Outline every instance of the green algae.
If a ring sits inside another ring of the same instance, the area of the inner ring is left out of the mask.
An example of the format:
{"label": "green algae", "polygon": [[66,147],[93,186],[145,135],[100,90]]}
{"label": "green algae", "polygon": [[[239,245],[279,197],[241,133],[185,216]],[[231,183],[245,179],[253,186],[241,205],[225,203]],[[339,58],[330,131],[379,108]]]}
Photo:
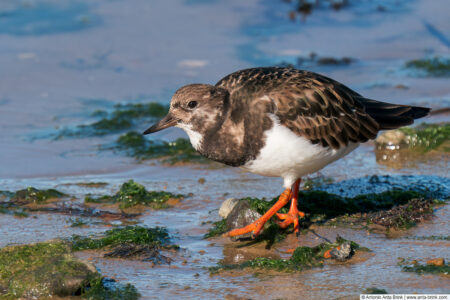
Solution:
{"label": "green algae", "polygon": [[425,240],[438,241],[443,240],[450,241],[450,236],[440,236],[432,235],[430,236],[419,236],[405,237],[406,239],[419,240]]}
{"label": "green algae", "polygon": [[418,75],[422,76],[439,77],[450,77],[450,59],[444,57],[434,56],[436,57],[429,58],[412,60],[405,63],[406,68],[418,71]]}
{"label": "green algae", "polygon": [[413,272],[419,274],[440,274],[449,275],[450,273],[450,264],[445,264],[441,266],[434,265],[430,264],[423,265],[418,263],[416,263],[411,266],[404,266],[402,267],[402,271],[407,272]]}
{"label": "green algae", "polygon": [[130,180],[122,185],[120,189],[115,195],[111,196],[106,195],[98,197],[94,197],[89,195],[85,197],[85,203],[118,203],[120,208],[127,208],[132,207],[138,205],[142,205],[149,206],[155,209],[159,209],[168,207],[166,202],[170,199],[180,199],[184,197],[184,195],[178,194],[173,194],[168,192],[160,191],[147,191],[144,186],[131,180]]}
{"label": "green algae", "polygon": [[199,154],[191,145],[189,139],[179,138],[172,142],[160,141],[154,141],[146,139],[142,134],[134,131],[131,131],[120,136],[117,140],[115,145],[111,149],[125,152],[126,155],[133,157],[139,160],[154,159],[162,159],[163,163],[173,164],[182,162],[206,163],[211,161],[209,160]]}
{"label": "green algae", "polygon": [[[337,218],[343,221],[353,215],[357,215],[359,217],[351,218],[352,222],[368,223],[375,222],[379,219],[383,219],[383,225],[387,228],[393,227],[399,229],[406,229],[413,226],[427,215],[432,213],[431,205],[441,203],[430,199],[427,191],[421,192],[406,190],[391,190],[380,193],[375,193],[358,195],[354,197],[345,197],[323,191],[299,191],[299,198],[298,209],[306,214],[306,218],[300,219],[300,228],[307,227],[311,222],[328,223]],[[273,242],[282,240],[286,235],[288,231],[280,229],[272,217],[267,223],[261,235],[257,237],[257,240],[267,240]],[[274,198],[270,201],[263,199],[247,197],[239,200],[242,201],[248,201],[251,208],[262,215],[270,209],[278,199],[278,197]],[[229,230],[226,226],[226,221],[222,220],[214,223],[205,236],[207,238],[217,236]],[[279,210],[279,213],[288,213],[289,203]],[[379,211],[383,213],[387,211],[386,215],[382,215]],[[395,211],[388,211],[393,208]]]}
{"label": "green algae", "polygon": [[96,249],[109,250],[103,255],[106,257],[111,257],[137,259],[144,261],[149,261],[155,264],[165,263],[170,264],[171,259],[161,254],[161,250],[178,250],[180,246],[171,243],[167,229],[159,227],[149,228],[138,226],[127,226],[122,228],[117,228],[106,231],[102,236],[85,236],[73,235],[69,241],[73,251],[79,251],[91,249]]}
{"label": "green algae", "polygon": [[113,280],[99,277],[89,283],[89,287],[83,289],[82,293],[82,297],[87,299],[98,300],[135,300],[140,298],[140,294],[134,286],[130,284],[123,285],[119,285]]}
{"label": "green algae", "polygon": [[445,152],[450,152],[450,123],[440,124],[428,124],[424,123],[414,128],[406,127],[398,129],[405,134],[404,140],[407,145],[411,149],[422,152],[427,152],[439,149]]}
{"label": "green algae", "polygon": [[127,244],[161,246],[169,246],[170,240],[167,229],[160,227],[148,228],[140,226],[127,226],[123,228],[116,228],[106,231],[101,237],[73,235],[70,240],[71,247],[74,251],[78,251],[90,249],[98,249],[125,244]]}
{"label": "green algae", "polygon": [[219,264],[218,266],[209,268],[210,272],[215,273],[225,270],[242,269],[250,268],[251,269],[255,269],[272,270],[282,272],[288,272],[301,271],[317,267],[322,267],[324,263],[324,256],[326,252],[341,245],[346,242],[350,242],[351,252],[351,256],[358,250],[366,251],[368,248],[361,248],[357,243],[343,239],[344,238],[337,236],[335,243],[324,242],[314,247],[301,246],[296,248],[292,255],[289,259],[282,259],[258,258],[246,261],[240,264]]}
{"label": "green algae", "polygon": [[59,240],[53,241],[45,242],[27,245],[11,246],[0,249],[0,298],[4,299],[29,298],[50,298],[56,296],[60,297],[77,295],[89,299],[139,299],[139,294],[134,286],[129,285],[112,284],[113,280],[105,278],[92,267],[74,257],[68,244]]}
{"label": "green algae", "polygon": [[[98,188],[103,187],[108,185],[108,183],[104,182],[78,182],[80,183],[75,183],[72,185],[82,186],[80,187],[85,187]],[[71,185],[70,183],[69,185]]]}
{"label": "green algae", "polygon": [[223,219],[213,223],[213,225],[203,237],[204,239],[213,237],[218,236],[227,232],[227,224],[226,219]]}
{"label": "green algae", "polygon": [[88,224],[84,219],[80,218],[75,218],[77,219],[72,220],[72,222],[70,226],[71,227],[82,227],[87,225]]}
{"label": "green algae", "polygon": [[[74,293],[82,286],[87,284],[91,278],[97,276],[95,272],[91,271],[87,265],[75,259],[70,253],[70,248],[63,242],[57,241],[36,244],[10,247],[0,249],[0,285],[4,290],[0,289],[0,296],[7,298],[17,298],[48,297],[54,294],[59,296],[70,295]],[[67,283],[74,280],[78,282],[78,287],[77,285],[70,287]]]}
{"label": "green algae", "polygon": [[67,128],[60,131],[56,138],[57,139],[65,137],[78,137],[101,136],[125,131],[137,126],[143,121],[147,121],[164,116],[168,112],[169,106],[154,102],[148,103],[139,103],[135,104],[131,103],[125,104],[116,104],[113,111],[111,112],[100,110],[93,113],[93,117],[102,117],[100,120],[86,125],[79,125],[73,129]]}
{"label": "green algae", "polygon": [[[393,190],[380,193],[375,193],[359,195],[352,197],[345,197],[323,191],[300,191],[298,209],[308,214],[312,217],[323,216],[328,219],[348,214],[371,212],[389,209],[397,205],[407,204],[409,200],[416,198],[422,198],[427,197],[427,194],[414,191],[402,190]],[[273,206],[278,199],[278,197],[268,201],[263,200],[256,198],[243,198],[249,201],[252,207],[262,214],[266,212],[269,208]],[[281,213],[287,212],[289,205],[288,203],[281,211]]]}
{"label": "green algae", "polygon": [[388,229],[392,228],[399,229],[408,229],[414,226],[418,223],[430,218],[432,216],[433,210],[432,206],[433,202],[431,199],[410,199],[406,204],[402,205],[398,205],[388,210],[376,212],[369,214],[367,219],[372,223],[386,227]]}
{"label": "green algae", "polygon": [[30,204],[28,203],[40,204],[44,203],[50,199],[56,199],[65,197],[69,196],[55,189],[40,190],[33,187],[28,187],[28,188],[16,191],[13,195],[12,193],[11,201],[23,204]]}
{"label": "green algae", "polygon": [[295,64],[283,62],[278,65],[282,67],[297,68],[305,68],[315,66],[346,66],[351,64],[355,62],[355,59],[347,57],[338,58],[334,57],[320,56],[312,51],[308,56],[302,56],[298,57]]}
{"label": "green algae", "polygon": [[385,289],[381,289],[376,287],[372,287],[365,289],[363,292],[363,294],[388,294],[388,293]]}

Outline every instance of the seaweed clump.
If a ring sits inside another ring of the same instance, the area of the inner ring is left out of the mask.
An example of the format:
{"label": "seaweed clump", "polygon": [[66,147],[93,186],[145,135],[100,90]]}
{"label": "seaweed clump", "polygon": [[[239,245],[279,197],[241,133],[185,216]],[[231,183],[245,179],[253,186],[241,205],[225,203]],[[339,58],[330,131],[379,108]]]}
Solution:
{"label": "seaweed clump", "polygon": [[314,247],[308,247],[304,246],[296,248],[292,255],[289,259],[281,259],[259,258],[253,259],[240,264],[222,265],[210,268],[211,272],[216,273],[223,270],[244,269],[246,268],[270,270],[286,272],[300,271],[317,267],[322,267],[324,264],[324,260],[332,257],[327,254],[332,250],[338,248],[344,244],[348,245],[350,250],[347,257],[340,261],[345,261],[355,254],[355,251],[360,250],[368,251],[368,248],[361,248],[357,243],[343,239],[344,238],[337,236],[335,243],[324,242]]}
{"label": "seaweed clump", "polygon": [[159,103],[151,102],[149,103],[140,103],[116,104],[113,111],[109,112],[101,110],[94,112],[92,116],[98,116],[103,117],[99,120],[87,125],[79,125],[74,129],[64,129],[56,136],[56,140],[63,137],[76,137],[99,136],[120,132],[136,126],[138,122],[144,119],[152,119],[164,116],[167,112],[169,107]]}
{"label": "seaweed clump", "polygon": [[223,219],[213,223],[213,225],[203,237],[204,239],[213,237],[218,236],[228,231],[226,219]]}
{"label": "seaweed clump", "polygon": [[164,163],[173,164],[183,162],[189,162],[204,163],[211,162],[199,154],[191,145],[190,141],[183,138],[179,138],[172,142],[160,141],[152,141],[147,139],[141,134],[135,131],[131,131],[122,135],[117,139],[116,144],[111,148],[114,150],[124,151],[129,156],[134,157],[139,160],[153,159],[162,158]]}
{"label": "seaweed clump", "polygon": [[419,75],[425,76],[440,77],[450,77],[450,59],[444,57],[434,56],[436,57],[422,59],[412,60],[405,63],[405,67],[409,69],[413,69],[419,71]]}
{"label": "seaweed clump", "polygon": [[40,190],[33,187],[28,187],[28,188],[16,191],[11,197],[11,201],[17,204],[23,205],[26,204],[41,204],[45,202],[50,199],[56,199],[65,197],[69,196],[55,189]]}
{"label": "seaweed clump", "polygon": [[423,152],[427,152],[433,150],[439,150],[440,147],[443,152],[450,152],[450,123],[442,124],[426,124],[424,123],[414,128],[406,127],[398,129],[405,134],[405,142],[409,148]]}
{"label": "seaweed clump", "polygon": [[335,57],[320,56],[312,51],[308,56],[299,56],[294,64],[283,62],[279,65],[283,67],[300,68],[308,68],[316,66],[346,66],[351,64],[355,62],[355,59],[348,57],[337,58]]}
{"label": "seaweed clump", "polygon": [[88,287],[83,289],[81,295],[83,298],[90,299],[100,299],[105,300],[112,299],[135,300],[139,299],[140,295],[137,289],[133,285],[129,283],[125,285],[119,284],[113,279],[99,277],[90,282]]}
{"label": "seaweed clump", "polygon": [[386,211],[382,211],[370,214],[369,218],[372,223],[377,224],[383,226],[387,228],[404,229],[410,228],[414,226],[418,223],[430,218],[432,214],[433,210],[431,206],[432,202],[430,200],[422,199],[411,199],[407,204],[401,205],[396,206],[391,209]]}
{"label": "seaweed clump", "polygon": [[[306,218],[300,219],[300,227],[306,228],[312,222],[324,223],[329,222],[335,222],[337,217],[344,221],[347,217],[352,216],[352,222],[367,223],[375,223],[387,227],[404,228],[408,228],[421,221],[429,217],[432,213],[432,205],[434,201],[428,197],[427,192],[421,192],[405,190],[392,190],[379,193],[365,194],[352,197],[345,197],[323,191],[300,191],[298,207],[299,210],[306,213]],[[256,239],[275,242],[283,239],[288,231],[280,229],[272,217],[267,223],[264,230]],[[239,200],[248,202],[251,209],[262,215],[275,204],[279,197],[273,198],[270,202],[263,199],[247,197]],[[205,236],[207,238],[217,236],[229,230],[226,219],[213,223],[213,226]],[[290,204],[286,204],[278,213],[287,213]]]}
{"label": "seaweed clump", "polygon": [[[410,262],[408,262],[401,258],[400,266],[402,266],[402,271],[407,272],[414,272],[418,274],[435,274],[450,275],[450,264],[446,263],[443,259],[437,259],[428,261],[426,264],[421,264],[415,260]],[[439,260],[439,263],[434,262]]]}
{"label": "seaweed clump", "polygon": [[[308,214],[312,218],[321,218],[329,219],[349,214],[364,213],[390,209],[396,205],[402,205],[408,203],[409,200],[416,198],[422,198],[427,197],[427,194],[414,191],[402,190],[393,190],[380,193],[363,194],[352,197],[345,197],[323,191],[300,191],[298,209]],[[251,204],[258,212],[263,213],[269,209],[279,198],[275,198],[270,201],[266,201],[256,198],[248,198]],[[288,212],[288,205],[282,208],[281,213]]]}
{"label": "seaweed clump", "polygon": [[101,237],[89,236],[83,236],[75,235],[71,237],[70,242],[73,251],[78,251],[92,249],[104,249],[108,251],[104,257],[115,257],[139,259],[145,261],[149,261],[155,264],[166,263],[170,263],[171,259],[161,254],[160,250],[177,250],[179,247],[171,242],[167,229],[160,227],[149,228],[138,226],[128,226],[121,228],[117,228],[106,231]]}
{"label": "seaweed clump", "polygon": [[121,209],[132,207],[138,205],[143,205],[151,207],[155,209],[159,209],[168,207],[167,202],[170,199],[180,199],[184,197],[184,195],[161,191],[147,191],[144,186],[131,180],[130,180],[122,185],[120,189],[115,195],[111,196],[106,195],[98,197],[94,197],[89,195],[85,197],[85,203],[118,203]]}

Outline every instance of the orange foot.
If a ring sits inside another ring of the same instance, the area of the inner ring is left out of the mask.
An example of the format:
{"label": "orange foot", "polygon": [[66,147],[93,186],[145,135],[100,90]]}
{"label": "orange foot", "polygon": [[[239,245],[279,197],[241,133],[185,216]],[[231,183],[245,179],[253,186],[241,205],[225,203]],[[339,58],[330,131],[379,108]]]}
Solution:
{"label": "orange foot", "polygon": [[227,237],[231,237],[241,235],[252,232],[252,238],[255,238],[260,232],[266,222],[279,210],[287,204],[292,197],[292,192],[290,188],[288,188],[281,194],[278,200],[264,215],[254,222],[242,228],[235,229],[228,232],[223,235]]}
{"label": "orange foot", "polygon": [[281,228],[285,228],[289,226],[289,225],[293,223],[294,225],[294,231],[297,236],[299,233],[299,221],[298,219],[299,215],[302,219],[305,215],[304,213],[298,210],[298,205],[297,207],[298,199],[298,193],[299,185],[300,181],[298,179],[298,183],[294,184],[294,186],[293,197],[292,197],[290,209],[288,213],[284,214],[276,213],[277,217],[281,220],[283,220],[282,222],[278,222],[278,224]]}

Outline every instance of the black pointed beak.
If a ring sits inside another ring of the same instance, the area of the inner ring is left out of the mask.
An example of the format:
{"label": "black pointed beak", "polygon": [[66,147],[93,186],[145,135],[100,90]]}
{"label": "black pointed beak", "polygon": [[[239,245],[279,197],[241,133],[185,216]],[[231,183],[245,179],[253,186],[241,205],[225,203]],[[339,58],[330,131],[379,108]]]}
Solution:
{"label": "black pointed beak", "polygon": [[143,132],[144,135],[154,133],[169,127],[175,126],[177,124],[178,120],[174,119],[169,113],[162,119],[152,126]]}

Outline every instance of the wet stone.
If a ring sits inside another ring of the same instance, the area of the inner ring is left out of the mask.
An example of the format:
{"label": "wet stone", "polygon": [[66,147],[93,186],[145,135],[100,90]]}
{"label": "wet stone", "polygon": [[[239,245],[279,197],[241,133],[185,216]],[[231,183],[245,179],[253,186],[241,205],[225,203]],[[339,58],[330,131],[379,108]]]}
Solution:
{"label": "wet stone", "polygon": [[2,293],[5,297],[20,298],[35,298],[57,296],[66,296],[71,295],[80,290],[91,280],[99,276],[96,270],[93,266],[74,258],[68,245],[60,241],[49,242],[7,247],[0,249],[0,298],[2,298]]}
{"label": "wet stone", "polygon": [[219,210],[219,216],[225,219],[227,218],[230,213],[239,201],[238,199],[234,198],[227,198],[222,204]]}
{"label": "wet stone", "polygon": [[351,245],[349,241],[345,241],[345,242],[338,246],[339,247],[333,248],[330,252],[331,259],[332,258],[342,262],[345,261],[351,257],[352,253],[352,249]]}
{"label": "wet stone", "polygon": [[[244,227],[252,223],[261,217],[262,215],[252,208],[249,202],[245,200],[240,200],[233,208],[226,218],[227,230],[231,230]],[[237,239],[251,238],[251,233],[246,233],[248,234],[240,235]],[[264,231],[262,229],[261,233]]]}

